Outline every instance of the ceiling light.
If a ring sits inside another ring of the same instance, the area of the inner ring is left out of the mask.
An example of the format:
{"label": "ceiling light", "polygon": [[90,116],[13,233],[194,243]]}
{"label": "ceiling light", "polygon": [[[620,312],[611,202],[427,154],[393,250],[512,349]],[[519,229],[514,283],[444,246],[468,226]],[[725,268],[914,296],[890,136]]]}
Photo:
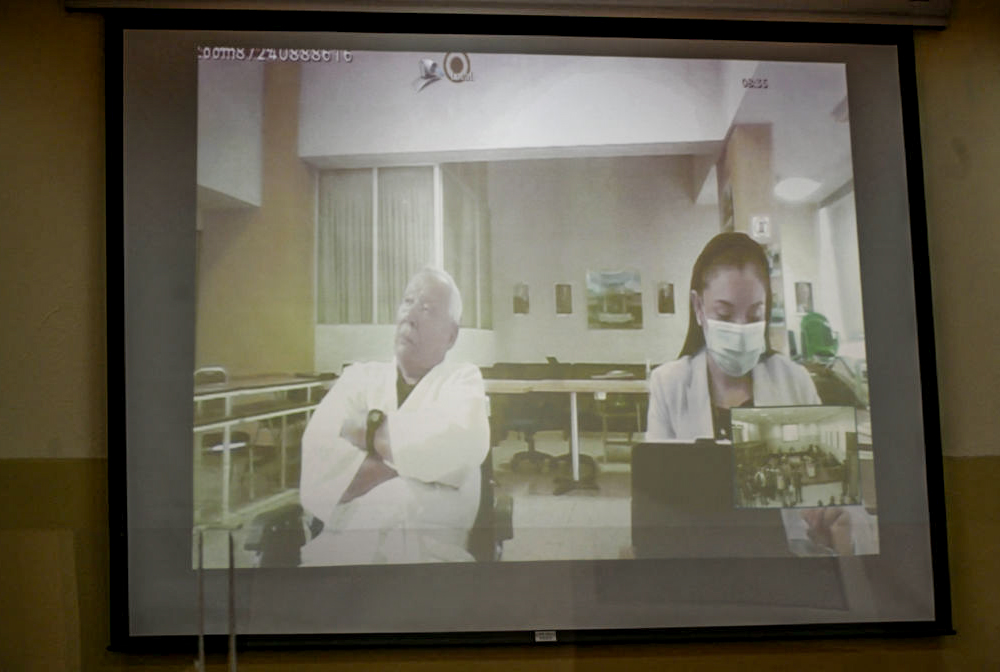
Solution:
{"label": "ceiling light", "polygon": [[806,200],[820,187],[820,183],[812,179],[799,177],[792,177],[781,180],[775,185],[774,192],[775,196],[784,201],[797,202]]}

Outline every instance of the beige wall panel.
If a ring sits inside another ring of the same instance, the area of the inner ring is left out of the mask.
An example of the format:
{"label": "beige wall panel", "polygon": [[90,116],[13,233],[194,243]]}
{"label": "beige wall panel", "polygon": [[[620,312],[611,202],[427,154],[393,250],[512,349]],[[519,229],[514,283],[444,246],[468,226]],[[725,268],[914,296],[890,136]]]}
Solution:
{"label": "beige wall panel", "polygon": [[40,456],[81,457],[105,455],[105,403],[104,148],[102,28],[98,16],[63,14],[56,0],[35,1],[0,2],[0,176],[0,391],[1,458]]}
{"label": "beige wall panel", "polygon": [[40,530],[0,530],[0,603],[3,607],[3,625],[0,629],[0,670],[40,671],[80,669],[80,611],[77,598],[73,532],[67,529]]}
{"label": "beige wall panel", "polygon": [[313,267],[314,263],[315,180],[312,172],[297,154],[299,71],[298,64],[267,64],[264,75],[263,138],[263,187],[261,207],[226,210],[202,210],[202,220],[196,336],[196,366],[222,365],[232,374],[310,372],[313,367],[314,331]]}
{"label": "beige wall panel", "polygon": [[1000,163],[1000,4],[992,0],[955,0],[952,24],[944,31],[918,30],[915,39],[917,76],[933,292],[941,414],[945,454],[954,455],[1000,454],[1000,416],[997,412],[997,392],[1000,388],[1000,291],[1000,191],[997,187]]}

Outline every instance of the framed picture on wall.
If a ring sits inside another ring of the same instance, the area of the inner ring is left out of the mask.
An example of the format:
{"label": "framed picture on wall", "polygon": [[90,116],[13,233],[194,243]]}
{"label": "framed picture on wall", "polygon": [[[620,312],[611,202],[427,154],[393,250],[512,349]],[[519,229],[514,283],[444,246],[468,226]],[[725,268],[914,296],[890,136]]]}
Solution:
{"label": "framed picture on wall", "polygon": [[519,315],[524,315],[529,313],[530,306],[529,291],[529,286],[525,283],[515,283],[513,290],[513,313]]}
{"label": "framed picture on wall", "polygon": [[588,271],[586,277],[587,293],[588,325],[589,329],[641,329],[643,324],[640,272],[633,270],[621,270],[619,271]]}
{"label": "framed picture on wall", "polygon": [[561,315],[567,315],[572,313],[572,286],[569,284],[564,284],[560,283],[555,285],[556,314]]}
{"label": "framed picture on wall", "polygon": [[673,283],[662,282],[657,284],[657,311],[659,315],[671,314],[675,313],[674,287]]}
{"label": "framed picture on wall", "polygon": [[812,282],[796,281],[795,286],[796,313],[807,313],[813,311],[813,301]]}
{"label": "framed picture on wall", "polygon": [[757,242],[764,244],[771,236],[771,232],[770,217],[763,215],[756,215],[751,217],[750,234]]}

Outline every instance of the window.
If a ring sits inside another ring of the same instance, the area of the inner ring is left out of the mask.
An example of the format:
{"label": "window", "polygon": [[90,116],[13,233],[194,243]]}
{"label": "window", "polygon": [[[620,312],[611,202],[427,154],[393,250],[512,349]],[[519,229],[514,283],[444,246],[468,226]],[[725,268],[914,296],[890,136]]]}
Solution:
{"label": "window", "polygon": [[792,424],[782,425],[782,440],[785,442],[797,441],[799,438],[799,429],[798,425]]}
{"label": "window", "polygon": [[485,164],[475,164],[451,164],[442,167],[443,204],[444,266],[452,275],[462,294],[464,307],[461,327],[492,328],[492,308],[489,224],[486,189]]}
{"label": "window", "polygon": [[317,317],[319,324],[392,324],[407,280],[426,264],[442,266],[452,274],[461,292],[464,306],[462,327],[492,328],[490,275],[489,216],[486,204],[485,169],[484,164],[450,164],[444,167],[423,166],[324,171],[320,176],[317,236]]}

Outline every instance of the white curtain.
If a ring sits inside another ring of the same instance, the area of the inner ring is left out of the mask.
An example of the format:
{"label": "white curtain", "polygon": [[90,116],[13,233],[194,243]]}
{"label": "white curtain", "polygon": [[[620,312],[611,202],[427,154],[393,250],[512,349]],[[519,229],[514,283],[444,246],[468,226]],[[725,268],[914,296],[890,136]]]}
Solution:
{"label": "white curtain", "polygon": [[861,298],[862,294],[854,194],[853,190],[819,210],[819,281],[815,298],[818,312],[822,312],[841,335],[841,343],[847,340],[863,340],[864,328]]}
{"label": "white curtain", "polygon": [[372,260],[373,256],[372,199],[372,171],[368,169],[355,170],[337,170],[322,173],[320,178],[317,240],[318,250],[317,307],[318,322],[324,324],[352,324],[372,322]]}
{"label": "white curtain", "polygon": [[479,307],[480,323],[478,327],[484,329],[493,329],[492,318],[493,313],[492,302],[492,280],[491,227],[486,191],[484,186],[479,211],[481,218],[480,223],[479,246],[479,265],[478,269],[479,283]]}
{"label": "white curtain", "polygon": [[379,168],[378,173],[378,322],[382,324],[392,324],[407,281],[419,269],[433,262],[434,248],[434,180],[432,167]]}
{"label": "white curtain", "polygon": [[484,164],[450,164],[442,167],[443,201],[444,266],[452,275],[462,294],[464,307],[462,327],[491,328],[491,292],[489,282],[489,225]]}
{"label": "white curtain", "polygon": [[[317,313],[320,324],[392,324],[407,281],[419,269],[435,261],[434,169],[430,167],[398,167],[390,168],[326,171],[320,176],[317,242],[318,250]],[[485,170],[480,164],[455,164],[442,169],[444,266],[456,280],[464,302],[462,326],[491,328],[490,245]],[[377,282],[372,252],[377,245]],[[372,190],[377,190],[377,223]]]}

